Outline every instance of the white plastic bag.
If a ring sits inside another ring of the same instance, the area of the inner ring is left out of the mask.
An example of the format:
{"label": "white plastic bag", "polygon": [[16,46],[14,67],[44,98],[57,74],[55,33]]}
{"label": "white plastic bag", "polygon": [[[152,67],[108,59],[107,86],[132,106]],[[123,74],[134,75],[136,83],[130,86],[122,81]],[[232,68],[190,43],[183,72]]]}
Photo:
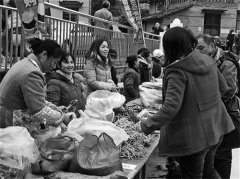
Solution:
{"label": "white plastic bag", "polygon": [[140,100],[142,104],[146,107],[154,107],[158,108],[162,102],[162,90],[160,84],[161,83],[146,82],[139,86],[140,94]]}
{"label": "white plastic bag", "polygon": [[30,163],[34,163],[37,159],[39,155],[39,152],[33,138],[30,135],[26,128],[22,127],[15,126],[11,126],[3,129],[0,128],[0,164],[8,167],[22,170]]}
{"label": "white plastic bag", "polygon": [[[87,99],[87,100],[84,113],[86,113],[89,117],[98,119],[103,120],[113,121],[114,115],[113,108],[118,108],[122,106],[126,100],[124,96],[120,94],[115,92],[111,92],[106,90],[97,90],[89,95]],[[107,117],[110,116],[112,117]]]}
{"label": "white plastic bag", "polygon": [[81,116],[81,118],[76,118],[71,121],[68,126],[67,131],[73,135],[75,136],[78,135],[84,137],[89,134],[92,134],[98,136],[102,133],[104,132],[108,134],[114,141],[117,146],[123,142],[124,141],[128,140],[129,137],[126,132],[122,129],[118,127],[114,124],[113,123],[108,121],[104,121],[96,119],[89,117],[84,113],[81,111],[80,110]]}

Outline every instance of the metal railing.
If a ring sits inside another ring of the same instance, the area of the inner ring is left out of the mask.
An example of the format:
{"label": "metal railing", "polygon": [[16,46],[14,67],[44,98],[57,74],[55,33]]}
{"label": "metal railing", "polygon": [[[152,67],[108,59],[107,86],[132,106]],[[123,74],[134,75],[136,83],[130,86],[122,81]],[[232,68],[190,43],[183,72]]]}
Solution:
{"label": "metal railing", "polygon": [[[79,12],[74,11],[70,9],[48,3],[45,3],[45,6],[59,11],[61,13],[65,12],[69,14],[69,20],[60,19],[60,18],[45,15],[45,24],[49,38],[50,38],[56,41],[65,49],[67,43],[70,47],[70,51],[76,58],[76,70],[83,70],[83,66],[85,63],[84,55],[89,48],[93,40],[97,38],[103,38],[109,41],[111,49],[112,48],[118,51],[118,62],[115,63],[121,67],[125,65],[125,60],[127,56],[131,54],[135,54],[139,47],[133,43],[133,28],[126,26],[113,22],[108,21],[92,16]],[[17,9],[5,6],[0,6],[0,31],[1,29],[0,40],[1,60],[0,62],[1,66],[0,71],[5,71],[9,68],[16,62],[23,58],[26,51],[25,46],[23,28],[20,20],[16,20],[20,17],[17,12]],[[146,34],[149,33],[144,32],[146,37],[145,39],[146,43],[146,47],[151,51],[160,47],[160,39],[153,39],[147,38]],[[92,24],[90,22],[98,20],[111,24],[113,26],[113,30],[109,30],[90,25]],[[118,27],[125,28],[129,33],[123,33],[119,31]],[[77,17],[77,22],[70,21],[72,15]],[[83,17],[87,19],[87,22],[79,21],[80,17]]]}
{"label": "metal railing", "polygon": [[216,3],[234,3],[237,1],[235,0],[194,0],[192,1],[200,2],[204,2],[209,3],[207,2]]}

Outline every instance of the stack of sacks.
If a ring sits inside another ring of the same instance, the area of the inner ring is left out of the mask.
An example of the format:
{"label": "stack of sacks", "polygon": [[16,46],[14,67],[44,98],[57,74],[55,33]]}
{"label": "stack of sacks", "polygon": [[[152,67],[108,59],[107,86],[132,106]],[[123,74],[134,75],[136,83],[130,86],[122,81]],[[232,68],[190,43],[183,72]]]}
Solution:
{"label": "stack of sacks", "polygon": [[162,103],[162,80],[160,79],[156,80],[158,81],[150,82],[145,82],[141,85],[139,86],[140,94],[140,100],[142,104],[146,107],[154,107],[159,108],[159,107]]}

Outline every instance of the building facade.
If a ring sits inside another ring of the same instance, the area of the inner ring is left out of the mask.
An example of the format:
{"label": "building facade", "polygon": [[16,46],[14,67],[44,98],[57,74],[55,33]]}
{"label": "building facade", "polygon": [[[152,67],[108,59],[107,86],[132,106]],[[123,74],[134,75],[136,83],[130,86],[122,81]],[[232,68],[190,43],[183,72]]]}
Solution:
{"label": "building facade", "polygon": [[144,30],[150,32],[155,23],[158,22],[160,23],[162,27],[167,27],[176,17],[183,23],[183,27],[189,28],[196,35],[204,33],[225,38],[229,32],[230,29],[239,30],[240,28],[240,0],[173,0],[150,0],[150,9],[148,14],[142,17],[143,21]]}

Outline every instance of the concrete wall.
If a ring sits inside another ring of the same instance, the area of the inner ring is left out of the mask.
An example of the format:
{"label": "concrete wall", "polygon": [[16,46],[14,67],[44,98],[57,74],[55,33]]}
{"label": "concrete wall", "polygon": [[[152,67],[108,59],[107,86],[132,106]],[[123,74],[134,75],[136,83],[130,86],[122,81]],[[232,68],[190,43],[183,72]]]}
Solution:
{"label": "concrete wall", "polygon": [[[79,12],[87,14],[91,14],[90,13],[91,0],[81,0],[79,1],[84,3],[83,4],[81,8],[80,7]],[[54,18],[55,17],[62,19],[63,18],[63,14],[61,10],[56,10],[58,9],[51,8],[51,14]],[[88,18],[84,17],[81,17],[80,15],[79,20],[81,22],[89,22]],[[49,0],[49,3],[51,3],[59,6],[59,1],[55,0]],[[70,1],[68,0],[60,0],[61,2],[64,1]],[[78,1],[80,0],[75,0]]]}
{"label": "concrete wall", "polygon": [[[212,7],[206,6],[194,6],[190,8],[189,9],[178,12],[162,18],[162,23],[160,24],[164,27],[171,23],[175,18],[179,18],[183,24],[184,27],[187,27],[192,30],[195,35],[197,35],[203,33],[204,23],[204,14],[202,11],[203,8],[211,8],[212,10]],[[220,36],[222,37],[226,37],[228,33],[231,28],[235,29],[237,21],[237,9],[236,5],[232,5],[227,7],[224,7],[226,11],[222,13],[221,17],[220,32]],[[152,26],[154,25],[156,21],[161,22],[161,19],[152,19],[154,20],[149,20],[146,22],[144,22],[145,27],[147,31],[151,31]],[[224,8],[223,7],[218,7],[222,9]],[[239,22],[240,20],[240,14],[239,16]]]}
{"label": "concrete wall", "polygon": [[[91,12],[91,8],[90,10],[91,6],[91,0],[82,0],[79,2],[83,2],[83,4],[81,8],[80,7],[79,12],[87,14],[90,14]],[[79,21],[89,22],[90,23],[88,18],[82,17],[80,15]]]}

